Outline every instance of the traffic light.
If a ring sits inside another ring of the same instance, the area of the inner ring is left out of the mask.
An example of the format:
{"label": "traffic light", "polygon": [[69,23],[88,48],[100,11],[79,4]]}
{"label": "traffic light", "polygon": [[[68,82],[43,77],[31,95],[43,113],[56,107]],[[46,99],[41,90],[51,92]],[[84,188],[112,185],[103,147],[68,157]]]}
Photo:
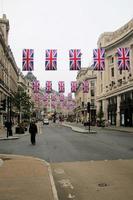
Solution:
{"label": "traffic light", "polygon": [[87,105],[87,112],[90,113],[90,102],[88,102]]}
{"label": "traffic light", "polygon": [[4,110],[5,112],[6,108],[6,99],[2,100],[1,99],[0,106],[0,110]]}

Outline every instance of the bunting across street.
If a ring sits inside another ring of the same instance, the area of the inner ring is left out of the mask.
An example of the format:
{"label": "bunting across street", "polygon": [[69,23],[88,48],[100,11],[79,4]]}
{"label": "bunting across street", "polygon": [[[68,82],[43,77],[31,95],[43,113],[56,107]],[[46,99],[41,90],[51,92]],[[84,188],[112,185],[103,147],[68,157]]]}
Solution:
{"label": "bunting across street", "polygon": [[105,49],[101,48],[97,49],[94,49],[93,52],[94,68],[94,70],[103,71],[105,68]]}
{"label": "bunting across street", "polygon": [[34,50],[32,49],[24,49],[22,55],[22,70],[25,71],[33,71],[34,69]]}
{"label": "bunting across street", "polygon": [[54,92],[51,96],[51,100],[54,101],[58,100],[57,99],[57,97],[55,93]]}
{"label": "bunting across street", "polygon": [[34,80],[36,81],[33,81],[32,85],[33,83],[33,91],[36,93],[38,93],[40,88],[40,84],[38,80]]}
{"label": "bunting across street", "polygon": [[117,48],[118,62],[118,69],[121,70],[129,70],[130,68],[130,56],[129,58],[130,54],[130,49],[128,48]]}
{"label": "bunting across street", "polygon": [[86,79],[84,82],[83,80],[83,93],[88,93],[89,91],[89,83]]}
{"label": "bunting across street", "polygon": [[77,82],[75,81],[71,81],[71,92],[74,93],[77,91]]}
{"label": "bunting across street", "polygon": [[52,50],[53,49],[49,50],[50,49],[46,50],[46,55],[45,66],[45,70],[57,70],[57,50],[54,49]]}
{"label": "bunting across street", "polygon": [[59,99],[62,103],[64,100],[64,94],[60,93],[59,95]]}
{"label": "bunting across street", "polygon": [[65,91],[65,85],[64,81],[59,81],[58,83],[58,87],[59,93],[64,93]]}
{"label": "bunting across street", "polygon": [[70,51],[69,49],[69,53],[70,65],[70,70],[80,70],[81,68],[81,50],[79,49],[71,49]]}
{"label": "bunting across street", "polygon": [[48,97],[49,97],[47,93],[45,93],[43,97],[43,101],[46,102],[44,101],[48,101]]}
{"label": "bunting across street", "polygon": [[51,93],[52,89],[52,82],[50,81],[46,81],[46,91],[47,93]]}

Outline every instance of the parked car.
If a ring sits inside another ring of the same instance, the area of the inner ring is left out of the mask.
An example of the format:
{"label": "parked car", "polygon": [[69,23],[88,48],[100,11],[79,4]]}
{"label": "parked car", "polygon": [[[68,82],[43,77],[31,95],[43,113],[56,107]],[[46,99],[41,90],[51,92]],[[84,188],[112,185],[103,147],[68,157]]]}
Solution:
{"label": "parked car", "polygon": [[43,125],[49,125],[49,121],[46,117],[44,120],[43,118]]}

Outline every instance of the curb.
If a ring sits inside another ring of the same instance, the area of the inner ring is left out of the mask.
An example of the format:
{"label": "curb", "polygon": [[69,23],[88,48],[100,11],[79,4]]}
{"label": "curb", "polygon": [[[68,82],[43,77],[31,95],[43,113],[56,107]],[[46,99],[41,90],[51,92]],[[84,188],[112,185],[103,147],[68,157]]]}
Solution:
{"label": "curb", "polygon": [[15,136],[10,136],[8,137],[0,137],[0,140],[12,140],[19,139],[19,137]]}
{"label": "curb", "polygon": [[33,157],[30,157],[35,159],[43,162],[47,165],[49,174],[50,181],[53,194],[54,200],[59,200],[56,188],[53,177],[51,168],[50,164],[46,161],[42,159]]}
{"label": "curb", "polygon": [[93,134],[98,132],[96,131],[92,130],[91,129],[89,133],[89,130],[87,130],[77,127],[72,126],[67,124],[63,124],[63,126],[70,128],[74,131],[77,132],[87,134]]}
{"label": "curb", "polygon": [[[56,187],[54,181],[51,168],[49,163],[46,161],[42,159],[35,157],[30,156],[16,155],[4,154],[0,154],[0,157],[3,157],[1,156],[6,157],[12,157],[16,158],[14,157],[19,158],[19,157],[22,158],[29,158],[37,160],[42,162],[45,163],[45,164],[48,168],[48,172],[50,180],[51,187],[52,189],[53,197],[54,199],[52,200],[59,200],[57,193]],[[0,161],[0,167],[3,163],[3,161],[1,158]]]}

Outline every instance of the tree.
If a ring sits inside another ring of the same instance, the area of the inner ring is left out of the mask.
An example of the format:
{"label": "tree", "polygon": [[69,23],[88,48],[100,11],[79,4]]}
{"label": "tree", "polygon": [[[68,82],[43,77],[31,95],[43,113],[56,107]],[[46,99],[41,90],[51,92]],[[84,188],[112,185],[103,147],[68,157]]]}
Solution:
{"label": "tree", "polygon": [[104,121],[103,116],[104,118],[104,113],[102,109],[102,106],[101,106],[97,115],[98,118],[97,123],[98,121],[98,126],[104,126]]}
{"label": "tree", "polygon": [[14,94],[14,97],[12,97],[12,102],[17,111],[19,112],[18,123],[20,123],[22,118],[22,113],[26,118],[30,118],[31,110],[31,109],[33,106],[33,102],[31,102],[31,99],[26,93],[22,87],[18,87],[18,91]]}

